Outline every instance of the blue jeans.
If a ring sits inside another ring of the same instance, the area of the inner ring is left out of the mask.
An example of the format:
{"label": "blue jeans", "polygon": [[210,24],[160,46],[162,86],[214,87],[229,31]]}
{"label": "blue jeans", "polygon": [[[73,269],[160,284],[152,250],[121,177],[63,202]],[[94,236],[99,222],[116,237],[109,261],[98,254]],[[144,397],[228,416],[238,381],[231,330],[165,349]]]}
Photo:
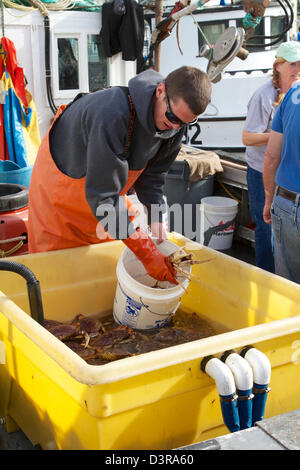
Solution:
{"label": "blue jeans", "polygon": [[272,230],[271,225],[265,223],[263,219],[263,210],[265,202],[265,195],[262,176],[262,173],[248,166],[247,167],[248,196],[250,208],[250,213],[252,220],[256,225],[255,230],[255,257],[257,266],[270,272],[274,273],[274,260],[272,242]]}
{"label": "blue jeans", "polygon": [[298,193],[295,203],[276,194],[274,197],[271,210],[271,215],[274,238],[274,240],[275,273],[294,282],[300,283],[300,209],[299,200],[300,196]]}

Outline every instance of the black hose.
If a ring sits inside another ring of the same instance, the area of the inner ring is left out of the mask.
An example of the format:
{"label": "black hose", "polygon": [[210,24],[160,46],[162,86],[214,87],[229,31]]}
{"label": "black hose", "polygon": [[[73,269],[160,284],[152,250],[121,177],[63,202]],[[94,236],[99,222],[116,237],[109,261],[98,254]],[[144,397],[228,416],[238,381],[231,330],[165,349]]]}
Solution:
{"label": "black hose", "polygon": [[277,44],[283,39],[284,39],[284,34],[281,34],[276,40],[269,42],[271,43],[266,43],[259,45],[261,44],[246,44],[246,48],[263,48],[271,46]]}
{"label": "black hose", "polygon": [[276,35],[269,36],[261,35],[252,36],[249,40],[255,39],[258,38],[265,38],[267,39],[278,38],[274,41],[269,42],[271,43],[266,43],[261,45],[255,44],[247,44],[246,48],[253,48],[266,47],[271,46],[276,44],[281,41],[280,40],[284,38],[284,34],[289,31],[292,26],[294,19],[294,12],[289,0],[284,0],[290,11],[290,17],[289,19],[288,13],[284,5],[281,0],[277,0],[278,2],[284,10],[286,19],[288,24],[284,30]]}
{"label": "black hose", "polygon": [[52,96],[51,83],[51,79],[50,56],[50,20],[48,16],[44,16],[44,22],[45,44],[45,66],[46,80],[46,84],[47,96],[50,107],[54,115],[56,114],[58,108],[57,108],[55,104]]}
{"label": "black hose", "polygon": [[283,9],[285,13],[285,19],[287,20],[287,24],[286,28],[282,31],[280,33],[269,36],[265,35],[256,35],[252,36],[249,40],[255,39],[258,38],[272,39],[277,37],[281,37],[286,33],[288,32],[292,25],[293,19],[294,18],[289,19],[288,13],[285,7],[283,2],[281,0],[277,0]]}
{"label": "black hose", "polygon": [[29,268],[22,264],[18,263],[14,261],[4,260],[0,260],[0,271],[7,271],[14,272],[22,276],[27,282],[27,288],[29,300],[30,309],[31,317],[43,326],[44,324],[44,316],[42,300],[39,281],[38,281],[33,273]]}

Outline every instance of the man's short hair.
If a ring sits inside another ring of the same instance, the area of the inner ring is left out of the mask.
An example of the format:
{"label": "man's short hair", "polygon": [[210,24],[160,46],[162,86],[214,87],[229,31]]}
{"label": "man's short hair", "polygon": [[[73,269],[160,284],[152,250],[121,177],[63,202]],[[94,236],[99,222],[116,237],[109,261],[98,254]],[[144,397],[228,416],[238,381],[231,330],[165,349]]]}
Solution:
{"label": "man's short hair", "polygon": [[210,100],[212,87],[210,79],[206,73],[197,68],[188,66],[182,66],[169,74],[166,78],[165,83],[168,95],[175,103],[179,98],[183,99],[193,113],[196,115],[202,114],[205,110]]}

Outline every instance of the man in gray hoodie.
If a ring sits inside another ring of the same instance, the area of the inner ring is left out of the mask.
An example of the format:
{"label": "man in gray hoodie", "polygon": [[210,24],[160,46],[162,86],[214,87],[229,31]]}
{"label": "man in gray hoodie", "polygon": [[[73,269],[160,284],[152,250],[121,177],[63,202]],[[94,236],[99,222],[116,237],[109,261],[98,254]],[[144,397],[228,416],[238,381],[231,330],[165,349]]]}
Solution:
{"label": "man in gray hoodie", "polygon": [[128,87],[113,87],[83,96],[66,107],[60,108],[51,127],[42,142],[34,167],[30,186],[29,221],[29,252],[47,251],[96,243],[121,238],[143,263],[148,273],[158,280],[168,280],[175,283],[174,272],[166,257],[162,255],[148,235],[140,229],[134,229],[126,193],[133,187],[139,199],[148,210],[149,222],[153,234],[163,238],[161,219],[161,211],[153,211],[150,207],[163,205],[163,186],[166,173],[178,154],[186,125],[195,120],[205,109],[211,97],[211,84],[207,75],[199,69],[185,66],[172,72],[165,79],[157,72],[149,70],[136,76],[129,81]]}

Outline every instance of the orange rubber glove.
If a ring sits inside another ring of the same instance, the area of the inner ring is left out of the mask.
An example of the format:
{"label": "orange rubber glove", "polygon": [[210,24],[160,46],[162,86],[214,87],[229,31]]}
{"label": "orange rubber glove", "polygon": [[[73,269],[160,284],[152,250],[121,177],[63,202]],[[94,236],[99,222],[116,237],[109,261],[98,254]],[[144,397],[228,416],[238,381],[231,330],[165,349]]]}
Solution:
{"label": "orange rubber glove", "polygon": [[150,276],[159,281],[168,281],[174,284],[178,284],[175,278],[176,273],[167,256],[163,255],[158,249],[146,232],[138,228],[132,235],[123,241],[126,246],[131,250],[142,263]]}

